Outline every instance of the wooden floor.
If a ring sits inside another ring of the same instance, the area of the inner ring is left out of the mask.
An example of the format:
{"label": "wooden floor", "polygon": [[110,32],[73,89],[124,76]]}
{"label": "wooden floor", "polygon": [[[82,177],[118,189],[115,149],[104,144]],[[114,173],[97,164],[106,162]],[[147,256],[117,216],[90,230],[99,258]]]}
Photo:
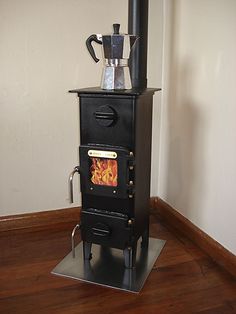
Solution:
{"label": "wooden floor", "polygon": [[231,313],[236,313],[236,282],[230,275],[220,268],[195,246],[188,241],[173,234],[157,221],[157,217],[151,217],[151,236],[167,240],[167,243],[149,276],[140,294],[134,294],[85,283],[52,275],[49,273],[54,267],[70,250],[70,232],[73,225],[55,226],[48,230],[21,231],[3,232],[0,236],[0,314],[21,313],[29,313],[33,314],[44,313],[50,314],[55,313],[133,313],[137,314],[142,313],[146,314],[151,313],[159,314],[166,313],[202,313],[206,314]]}

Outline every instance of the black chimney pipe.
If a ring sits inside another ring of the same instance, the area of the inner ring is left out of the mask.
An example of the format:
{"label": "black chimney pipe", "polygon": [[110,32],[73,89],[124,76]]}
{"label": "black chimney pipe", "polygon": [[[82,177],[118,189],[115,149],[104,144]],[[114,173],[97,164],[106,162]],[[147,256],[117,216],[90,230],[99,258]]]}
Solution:
{"label": "black chimney pipe", "polygon": [[148,14],[149,0],[129,0],[128,19],[128,33],[133,34],[139,36],[139,39],[136,44],[135,48],[131,54],[129,63],[132,85],[133,88],[145,89],[147,86],[147,56],[148,34]]}

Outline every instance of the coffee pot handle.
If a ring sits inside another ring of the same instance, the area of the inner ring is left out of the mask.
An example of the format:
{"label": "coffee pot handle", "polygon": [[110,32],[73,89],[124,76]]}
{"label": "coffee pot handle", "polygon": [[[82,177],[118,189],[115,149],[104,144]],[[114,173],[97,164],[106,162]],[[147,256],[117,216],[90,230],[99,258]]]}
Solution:
{"label": "coffee pot handle", "polygon": [[89,52],[92,57],[96,63],[100,60],[96,57],[96,55],[94,49],[92,45],[93,40],[94,41],[99,44],[102,44],[102,41],[98,39],[96,34],[92,34],[94,35],[89,36],[87,40],[86,41],[86,45]]}

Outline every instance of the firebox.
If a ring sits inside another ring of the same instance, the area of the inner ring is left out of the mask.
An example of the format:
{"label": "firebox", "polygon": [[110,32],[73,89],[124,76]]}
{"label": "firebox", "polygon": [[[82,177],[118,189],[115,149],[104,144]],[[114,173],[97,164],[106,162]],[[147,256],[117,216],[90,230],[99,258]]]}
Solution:
{"label": "firebox", "polygon": [[79,148],[80,166],[76,167],[71,176],[71,183],[75,172],[79,172],[80,176],[82,199],[81,226],[81,234],[83,242],[84,259],[90,259],[92,255],[92,244],[98,244],[109,247],[123,250],[125,267],[130,268],[135,266],[136,247],[138,239],[142,236],[142,246],[148,246],[149,231],[149,215],[148,211],[149,205],[150,183],[151,146],[153,93],[159,89],[148,89],[142,90],[136,89],[121,91],[114,90],[107,91],[96,88],[88,88],[69,91],[78,95],[80,106],[80,140],[81,144]]}

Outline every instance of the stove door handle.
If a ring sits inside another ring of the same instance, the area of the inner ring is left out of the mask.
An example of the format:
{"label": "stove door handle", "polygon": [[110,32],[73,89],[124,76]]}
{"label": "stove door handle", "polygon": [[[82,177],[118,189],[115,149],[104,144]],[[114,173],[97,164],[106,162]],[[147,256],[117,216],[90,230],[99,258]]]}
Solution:
{"label": "stove door handle", "polygon": [[78,166],[76,166],[70,174],[69,179],[69,197],[70,203],[73,203],[74,202],[73,193],[73,178],[75,173],[81,174],[80,173],[80,167]]}
{"label": "stove door handle", "polygon": [[102,237],[109,236],[110,232],[109,230],[102,229],[94,227],[93,226],[92,231],[93,235],[100,236],[104,236]]}
{"label": "stove door handle", "polygon": [[95,121],[96,119],[97,123],[104,127],[108,127],[115,123],[118,117],[116,111],[109,105],[101,105],[94,113]]}
{"label": "stove door handle", "polygon": [[75,258],[75,243],[74,238],[76,231],[77,229],[78,231],[81,227],[81,226],[80,224],[76,224],[76,225],[73,229],[71,234],[71,238],[72,252],[72,257]]}
{"label": "stove door handle", "polygon": [[115,119],[115,113],[105,112],[95,112],[95,118],[98,119],[113,120]]}

